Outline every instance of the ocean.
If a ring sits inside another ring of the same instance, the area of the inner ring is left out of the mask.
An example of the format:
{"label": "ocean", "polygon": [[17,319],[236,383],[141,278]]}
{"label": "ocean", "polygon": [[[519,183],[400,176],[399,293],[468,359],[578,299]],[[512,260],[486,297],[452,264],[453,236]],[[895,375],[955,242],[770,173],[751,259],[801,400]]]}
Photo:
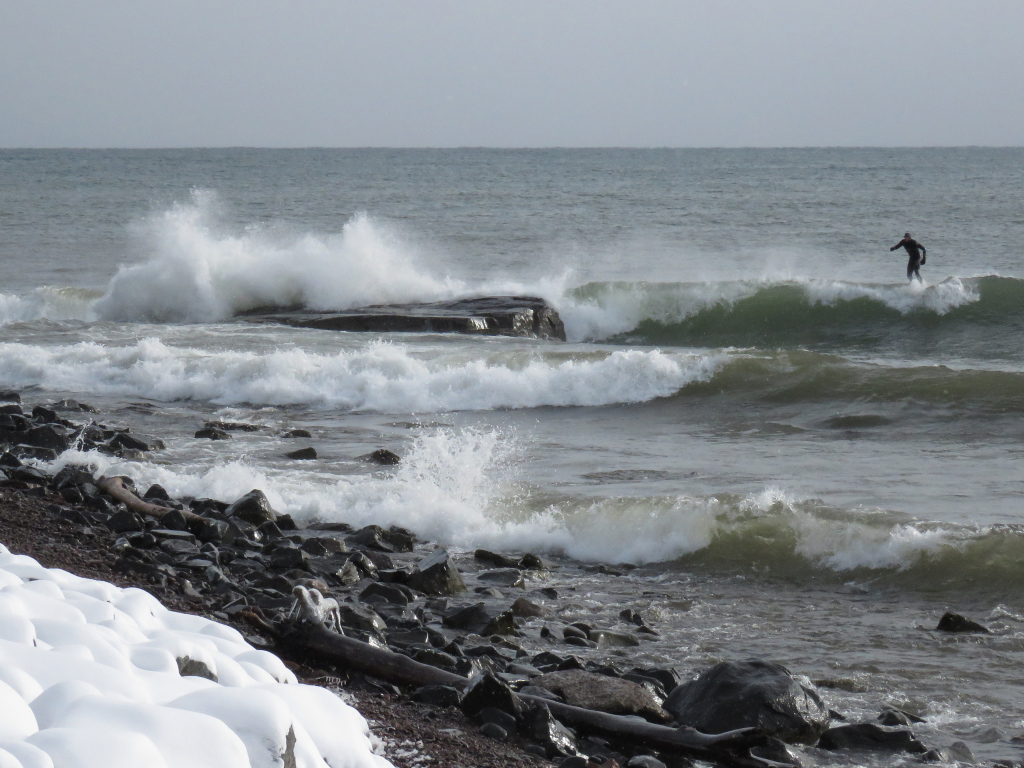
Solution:
{"label": "ocean", "polygon": [[[769,658],[822,682],[832,707],[860,720],[895,705],[927,718],[918,732],[937,747],[963,739],[981,760],[1024,758],[1011,738],[1024,730],[1024,441],[1024,149],[592,150],[0,150],[0,384],[38,402],[71,397],[100,409],[99,419],[163,438],[168,446],[142,462],[71,452],[60,457],[163,486],[173,495],[233,499],[256,487],[296,519],[401,525],[453,549],[533,550],[558,563],[632,564],[624,576],[551,577],[574,595],[568,614],[612,620],[623,605],[643,611],[663,635],[639,653],[692,672],[722,659]],[[300,304],[325,309],[496,294],[540,295],[558,309],[568,342],[480,336],[345,333],[241,323],[232,316],[251,307]],[[907,230],[929,249],[922,284],[907,284],[904,252],[888,251]],[[944,636],[931,631],[946,608],[991,626],[986,636]],[[195,440],[193,432],[214,419],[262,425],[224,441]],[[382,446],[404,457],[399,467],[381,469],[359,458]],[[317,461],[295,462],[284,452],[313,445]],[[282,440],[282,431],[309,429],[312,439]]]}

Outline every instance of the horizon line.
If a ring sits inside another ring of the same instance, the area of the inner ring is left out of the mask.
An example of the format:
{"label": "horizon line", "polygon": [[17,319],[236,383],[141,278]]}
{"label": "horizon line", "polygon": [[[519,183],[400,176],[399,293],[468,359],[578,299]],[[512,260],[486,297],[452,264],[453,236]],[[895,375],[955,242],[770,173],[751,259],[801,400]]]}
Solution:
{"label": "horizon line", "polygon": [[430,150],[434,151],[471,150],[512,151],[584,150],[787,150],[844,149],[848,150],[973,149],[1023,149],[1024,145],[1005,144],[921,145],[841,145],[633,145],[552,145],[544,146],[446,145],[301,145],[289,146],[228,144],[224,145],[112,146],[0,146],[0,152],[9,151],[158,151],[181,150],[261,150],[284,151],[323,150]]}

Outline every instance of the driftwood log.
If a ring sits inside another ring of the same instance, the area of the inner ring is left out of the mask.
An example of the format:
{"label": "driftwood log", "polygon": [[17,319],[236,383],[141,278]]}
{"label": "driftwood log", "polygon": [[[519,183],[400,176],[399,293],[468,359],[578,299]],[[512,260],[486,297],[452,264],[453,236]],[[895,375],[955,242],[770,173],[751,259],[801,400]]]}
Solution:
{"label": "driftwood log", "polygon": [[188,510],[176,510],[147,502],[141,499],[124,485],[123,479],[117,476],[111,477],[103,476],[96,481],[96,486],[100,491],[125,504],[128,509],[139,514],[151,516],[159,520],[172,511],[180,512],[187,522],[202,520],[200,516]]}
{"label": "driftwood log", "polygon": [[[557,720],[583,731],[626,743],[722,764],[747,768],[778,768],[796,763],[763,758],[751,753],[750,749],[762,747],[774,755],[787,755],[784,745],[753,728],[740,729],[720,734],[705,734],[688,727],[675,728],[648,723],[637,717],[627,717],[591,710],[520,693],[518,697],[526,703],[546,705]],[[466,677],[424,664],[397,653],[333,632],[324,625],[320,617],[301,610],[298,618],[277,635],[282,642],[304,652],[312,652],[323,659],[346,668],[358,670],[392,683],[419,685],[446,685],[463,689],[470,681]]]}

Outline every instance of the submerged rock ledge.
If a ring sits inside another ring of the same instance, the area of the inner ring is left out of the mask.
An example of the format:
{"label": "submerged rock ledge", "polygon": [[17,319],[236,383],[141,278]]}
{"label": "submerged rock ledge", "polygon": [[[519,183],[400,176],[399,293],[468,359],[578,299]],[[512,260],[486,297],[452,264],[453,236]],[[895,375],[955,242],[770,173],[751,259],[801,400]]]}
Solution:
{"label": "submerged rock ledge", "polygon": [[358,332],[415,332],[496,335],[566,340],[564,325],[557,311],[542,298],[525,296],[489,296],[441,302],[379,305],[336,311],[309,310],[303,307],[261,307],[238,313],[237,317],[249,322],[276,323],[299,327]]}

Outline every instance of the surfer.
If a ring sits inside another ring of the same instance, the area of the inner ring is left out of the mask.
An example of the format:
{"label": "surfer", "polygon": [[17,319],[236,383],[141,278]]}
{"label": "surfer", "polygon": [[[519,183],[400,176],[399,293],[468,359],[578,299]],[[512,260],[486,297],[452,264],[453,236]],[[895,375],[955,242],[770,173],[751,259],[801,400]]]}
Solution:
{"label": "surfer", "polygon": [[912,281],[916,275],[918,281],[923,282],[918,268],[926,263],[926,250],[924,246],[913,239],[908,231],[901,241],[889,249],[894,251],[901,247],[906,249],[909,256],[907,268],[907,278]]}

